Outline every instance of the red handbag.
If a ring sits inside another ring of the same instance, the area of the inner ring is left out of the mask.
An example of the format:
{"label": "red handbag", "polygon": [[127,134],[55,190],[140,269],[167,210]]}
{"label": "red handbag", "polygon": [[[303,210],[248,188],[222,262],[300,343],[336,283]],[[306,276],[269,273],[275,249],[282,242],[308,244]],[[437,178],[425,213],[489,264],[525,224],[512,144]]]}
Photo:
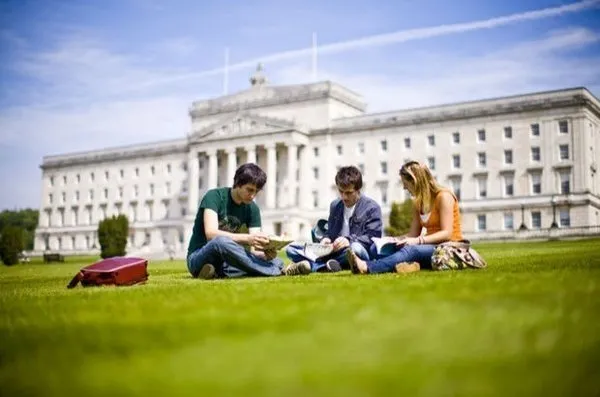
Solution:
{"label": "red handbag", "polygon": [[105,259],[83,268],[79,271],[67,286],[67,288],[75,288],[80,281],[83,286],[115,285],[120,286],[132,285],[145,282],[148,278],[147,265],[148,263],[146,259],[134,257],[114,257]]}

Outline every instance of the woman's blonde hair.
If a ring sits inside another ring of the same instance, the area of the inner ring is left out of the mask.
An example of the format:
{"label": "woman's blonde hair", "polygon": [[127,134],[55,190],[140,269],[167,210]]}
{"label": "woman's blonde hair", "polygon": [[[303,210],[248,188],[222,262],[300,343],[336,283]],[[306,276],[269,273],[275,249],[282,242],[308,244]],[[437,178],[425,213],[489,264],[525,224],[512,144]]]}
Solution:
{"label": "woman's blonde hair", "polygon": [[414,188],[415,203],[416,207],[420,212],[425,213],[430,212],[433,207],[435,198],[440,191],[446,189],[435,180],[428,167],[423,164],[416,161],[408,161],[400,169],[399,173],[401,178],[405,181],[409,182]]}

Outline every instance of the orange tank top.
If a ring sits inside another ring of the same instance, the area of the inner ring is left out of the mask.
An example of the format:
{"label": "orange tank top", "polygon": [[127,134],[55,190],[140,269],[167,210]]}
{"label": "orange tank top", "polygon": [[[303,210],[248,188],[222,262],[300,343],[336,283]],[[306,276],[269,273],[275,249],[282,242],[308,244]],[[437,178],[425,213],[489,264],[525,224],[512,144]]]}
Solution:
{"label": "orange tank top", "polygon": [[[427,220],[420,219],[421,226],[427,229],[426,235],[430,235],[441,230],[439,207],[440,196],[442,191],[440,191],[434,201],[433,207]],[[460,212],[457,198],[450,190],[443,190],[451,193],[454,199],[453,210],[453,219],[452,232],[450,238],[451,241],[458,241],[463,240],[463,237],[461,229],[461,225]]]}

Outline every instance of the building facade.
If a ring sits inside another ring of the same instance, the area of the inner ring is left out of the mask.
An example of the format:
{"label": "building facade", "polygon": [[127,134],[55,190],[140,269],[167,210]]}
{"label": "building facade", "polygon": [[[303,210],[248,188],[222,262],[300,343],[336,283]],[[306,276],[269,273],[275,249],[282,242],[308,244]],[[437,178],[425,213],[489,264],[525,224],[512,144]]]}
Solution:
{"label": "building facade", "polygon": [[97,253],[98,247],[96,232],[99,221],[116,214],[126,214],[130,221],[128,253],[185,255],[199,201],[207,189],[231,185],[236,167],[247,162],[256,162],[268,175],[267,184],[256,200],[261,209],[264,230],[306,241],[315,220],[327,216],[330,201],[338,196],[333,177],[339,167],[352,164],[361,168],[364,178],[363,193],[379,201],[387,220],[392,201],[400,202],[409,197],[399,183],[398,171],[403,162],[412,159],[426,163],[440,182],[452,188],[460,199],[464,233],[470,238],[511,238],[519,230],[531,231],[553,229],[600,228],[600,152],[600,101],[584,88],[579,88],[373,114],[366,113],[366,104],[360,95],[334,82],[286,86],[269,85],[260,67],[251,78],[251,88],[232,95],[194,103],[189,110],[192,129],[188,136],[175,140],[86,152],[44,157],[40,216],[35,241],[35,252],[50,250],[66,253]]}

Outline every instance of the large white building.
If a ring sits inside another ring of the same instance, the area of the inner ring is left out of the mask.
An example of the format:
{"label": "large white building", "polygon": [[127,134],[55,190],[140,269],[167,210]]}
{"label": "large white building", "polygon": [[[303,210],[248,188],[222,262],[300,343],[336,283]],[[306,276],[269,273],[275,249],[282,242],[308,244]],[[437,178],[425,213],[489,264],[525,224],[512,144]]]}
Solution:
{"label": "large white building", "polygon": [[485,237],[509,238],[527,233],[573,230],[598,232],[600,228],[600,177],[598,173],[600,142],[600,102],[585,87],[374,114],[366,113],[366,104],[360,95],[331,81],[300,85],[276,86],[268,84],[259,66],[249,88],[235,94],[193,103],[189,111],[192,126],[190,135],[175,140],[44,157],[40,217],[35,240],[35,251],[53,250],[63,253],[90,253],[98,251],[96,232],[99,221],[114,214],[125,213],[130,221],[129,252],[164,253],[173,248],[179,257],[185,254],[199,200],[208,188],[231,185],[236,167],[246,162],[257,162],[267,173],[269,181],[256,199],[262,211],[264,229],[269,232],[284,233],[299,239],[309,239],[311,227],[318,218],[326,217],[330,201],[336,197],[334,175],[340,166],[354,164],[363,171],[365,184],[362,192],[380,201],[386,217],[393,201],[402,201],[408,196],[399,183],[398,171],[404,160],[415,159],[427,163],[440,182],[452,188],[460,197],[465,235],[473,239]]}

